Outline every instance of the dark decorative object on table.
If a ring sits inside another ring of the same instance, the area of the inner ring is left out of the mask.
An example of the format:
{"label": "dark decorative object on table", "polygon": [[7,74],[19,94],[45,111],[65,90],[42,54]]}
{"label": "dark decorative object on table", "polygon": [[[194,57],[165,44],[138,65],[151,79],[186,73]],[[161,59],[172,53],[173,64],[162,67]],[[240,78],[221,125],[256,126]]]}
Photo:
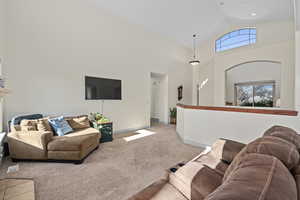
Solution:
{"label": "dark decorative object on table", "polygon": [[89,118],[92,124],[93,128],[97,129],[100,131],[101,135],[100,143],[109,142],[113,141],[113,123],[107,118],[102,115],[103,114],[97,113],[90,113]]}
{"label": "dark decorative object on table", "polygon": [[101,132],[101,136],[100,143],[110,142],[113,141],[113,123],[111,122],[101,123],[93,122],[93,127],[97,129]]}
{"label": "dark decorative object on table", "polygon": [[183,86],[179,86],[178,89],[178,101],[182,100],[183,96]]}

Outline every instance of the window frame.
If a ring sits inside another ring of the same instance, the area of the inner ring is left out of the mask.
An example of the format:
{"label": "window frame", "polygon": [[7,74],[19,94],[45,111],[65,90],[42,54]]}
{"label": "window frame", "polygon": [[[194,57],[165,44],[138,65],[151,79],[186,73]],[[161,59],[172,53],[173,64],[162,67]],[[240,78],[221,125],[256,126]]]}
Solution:
{"label": "window frame", "polygon": [[[248,106],[242,106],[238,105],[237,100],[238,100],[237,95],[237,87],[240,86],[253,86],[252,91],[253,89],[252,93],[253,105],[251,107],[256,108],[254,99],[255,95],[255,91],[254,86],[270,85],[272,86],[273,94],[273,108],[276,107],[276,81],[274,80],[270,80],[272,81],[255,81],[249,82],[235,83],[234,86],[234,102],[235,106],[246,107]],[[250,107],[249,105],[248,107]]]}
{"label": "window frame", "polygon": [[[215,53],[220,53],[235,49],[248,46],[253,45],[257,43],[257,28],[255,27],[246,27],[244,28],[236,29],[226,33],[222,35],[215,40]],[[219,50],[218,52],[218,48],[222,49],[222,39],[229,34],[229,36],[229,37],[224,40],[225,41],[229,39],[243,35],[249,35],[248,39],[243,41],[239,41],[238,43],[234,43],[229,45],[226,46],[228,46],[245,42],[249,41],[249,44],[243,45],[236,47],[230,48],[223,50]],[[235,36],[232,36],[230,37],[230,34],[234,33],[238,31],[242,31],[245,30],[249,30],[249,34],[239,34]],[[255,40],[256,41],[251,43],[251,39],[252,40],[254,39],[250,36],[254,36],[254,34],[251,34],[252,29],[253,30],[255,30]],[[220,47],[218,47],[218,42],[220,42]]]}

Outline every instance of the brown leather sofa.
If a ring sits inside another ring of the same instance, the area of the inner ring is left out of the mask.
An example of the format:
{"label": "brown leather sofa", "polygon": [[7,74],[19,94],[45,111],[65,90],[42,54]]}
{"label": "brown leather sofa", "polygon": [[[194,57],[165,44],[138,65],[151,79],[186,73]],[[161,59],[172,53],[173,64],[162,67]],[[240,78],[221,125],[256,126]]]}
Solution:
{"label": "brown leather sofa", "polygon": [[213,145],[211,150],[204,152],[178,169],[174,172],[169,172],[167,178],[158,181],[143,190],[128,200],[224,200],[300,200],[300,166],[299,162],[300,136],[294,130],[280,126],[274,126],[265,132],[263,136],[246,145],[233,141],[224,139],[220,139]]}
{"label": "brown leather sofa", "polygon": [[8,140],[10,155],[13,161],[26,160],[46,160],[63,161],[74,162],[79,164],[94,150],[98,147],[101,135],[98,130],[90,127],[90,123],[87,116],[79,116],[77,117],[68,117],[66,119],[74,131],[64,136],[55,136],[49,123],[47,118],[36,119],[32,120],[22,120],[19,125],[13,125],[10,127],[11,131],[8,135]]}

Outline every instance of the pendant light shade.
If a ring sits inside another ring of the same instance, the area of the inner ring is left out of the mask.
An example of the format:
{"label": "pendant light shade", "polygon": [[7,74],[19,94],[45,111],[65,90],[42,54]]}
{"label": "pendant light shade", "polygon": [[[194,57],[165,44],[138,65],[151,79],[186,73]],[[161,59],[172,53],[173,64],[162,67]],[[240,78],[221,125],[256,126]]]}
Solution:
{"label": "pendant light shade", "polygon": [[192,60],[188,63],[191,64],[193,66],[199,65],[200,63],[200,61],[196,59],[196,34],[194,34],[193,37],[193,49],[194,53],[193,56],[193,60]]}

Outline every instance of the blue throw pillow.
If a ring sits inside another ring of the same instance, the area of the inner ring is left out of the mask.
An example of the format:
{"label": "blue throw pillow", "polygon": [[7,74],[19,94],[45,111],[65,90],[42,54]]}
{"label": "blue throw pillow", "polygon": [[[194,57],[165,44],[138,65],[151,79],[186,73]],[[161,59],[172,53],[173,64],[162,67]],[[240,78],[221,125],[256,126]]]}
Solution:
{"label": "blue throw pillow", "polygon": [[48,120],[50,124],[54,130],[57,135],[59,136],[63,136],[73,131],[73,130],[66,120],[65,120],[63,116],[60,117],[51,119]]}

